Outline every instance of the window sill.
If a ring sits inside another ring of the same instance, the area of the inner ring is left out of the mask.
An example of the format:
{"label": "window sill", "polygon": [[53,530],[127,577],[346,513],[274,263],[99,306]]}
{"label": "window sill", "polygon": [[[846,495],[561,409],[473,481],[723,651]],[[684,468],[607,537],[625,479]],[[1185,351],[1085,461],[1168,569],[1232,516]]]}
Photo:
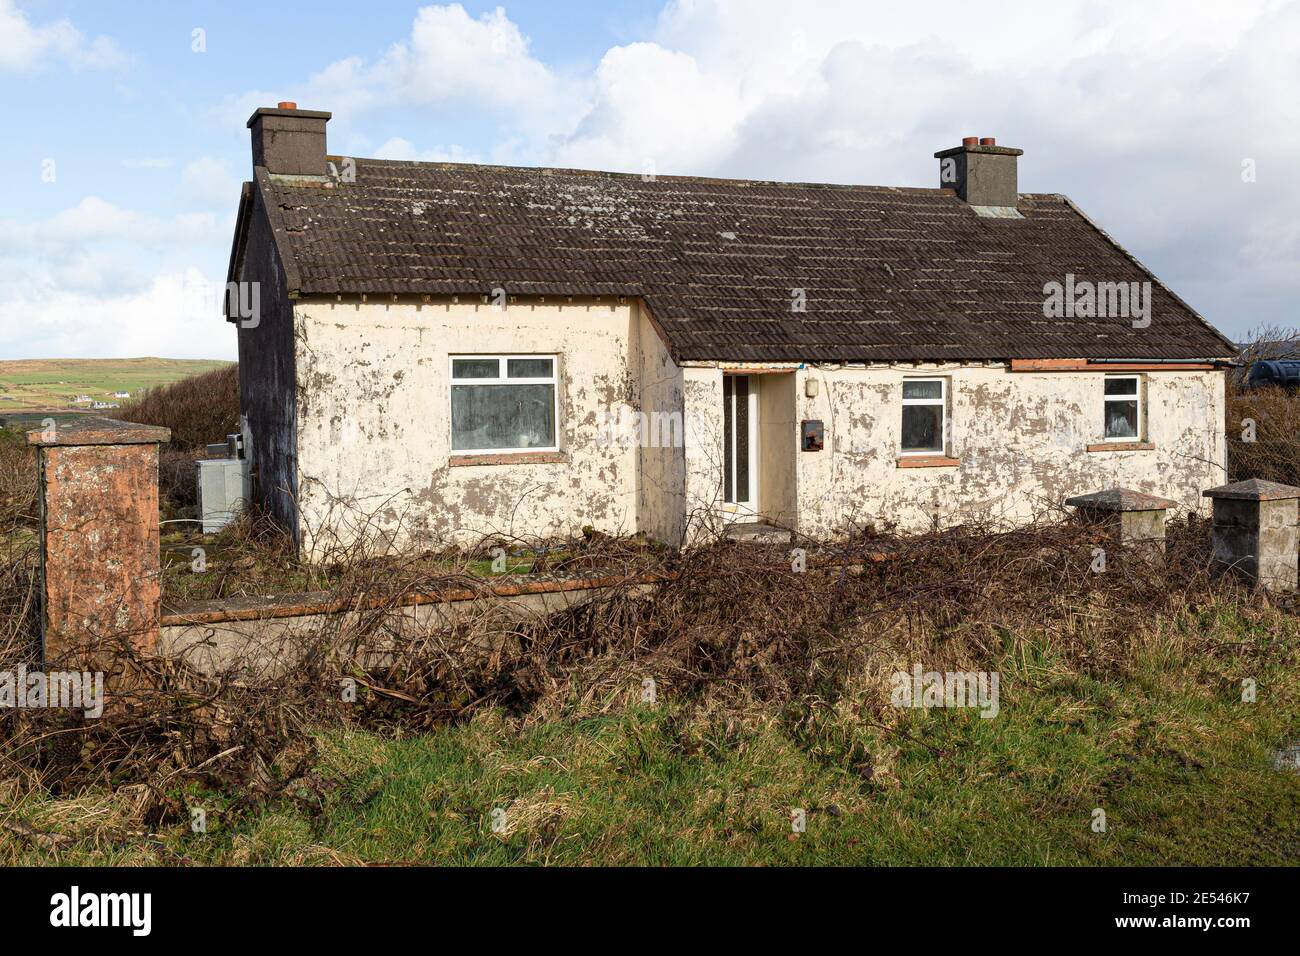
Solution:
{"label": "window sill", "polygon": [[512,453],[489,454],[452,455],[449,460],[449,467],[462,467],[525,464],[566,463],[567,458],[563,452],[510,452]]}
{"label": "window sill", "polygon": [[961,459],[937,455],[917,455],[915,456],[901,456],[897,458],[897,468],[903,468],[958,467]]}
{"label": "window sill", "polygon": [[1087,452],[1142,451],[1154,450],[1155,445],[1150,442],[1133,441],[1123,442],[1116,441],[1088,444]]}

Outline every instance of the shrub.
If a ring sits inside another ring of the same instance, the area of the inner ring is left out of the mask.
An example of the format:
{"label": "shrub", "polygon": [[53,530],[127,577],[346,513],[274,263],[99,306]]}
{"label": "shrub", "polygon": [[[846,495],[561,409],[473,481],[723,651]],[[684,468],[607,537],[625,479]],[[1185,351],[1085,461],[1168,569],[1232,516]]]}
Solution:
{"label": "shrub", "polygon": [[171,441],[161,448],[159,462],[160,500],[168,513],[197,506],[197,482],[194,460],[201,457],[206,444],[219,442],[239,428],[239,381],[237,363],[232,365],[185,378],[171,384],[153,389],[123,406],[114,416],[124,420],[171,428]]}
{"label": "shrub", "polygon": [[161,448],[159,454],[159,493],[160,505],[170,518],[184,513],[195,512],[198,506],[198,481],[196,459],[196,451]]}
{"label": "shrub", "polygon": [[134,422],[171,428],[172,434],[168,448],[179,451],[199,451],[205,444],[218,442],[238,429],[240,409],[238,365],[232,365],[186,378],[171,384],[152,389],[139,398],[124,404],[114,417]]}
{"label": "shrub", "polygon": [[1254,478],[1293,485],[1300,484],[1300,443],[1295,439],[1300,433],[1300,396],[1277,388],[1265,388],[1246,391],[1229,381],[1228,387],[1226,432],[1228,444],[1228,481],[1235,481]]}
{"label": "shrub", "polygon": [[1245,383],[1251,364],[1260,360],[1300,358],[1300,332],[1271,326],[1256,331],[1242,347],[1240,367],[1232,370],[1227,379],[1226,430],[1228,449],[1228,481],[1255,478],[1294,485],[1300,484],[1300,443],[1295,439],[1300,433],[1300,396],[1275,387],[1247,389]]}
{"label": "shrub", "polygon": [[12,526],[35,526],[38,513],[36,458],[33,449],[27,445],[24,435],[20,432],[0,427],[0,528],[8,528]]}
{"label": "shrub", "polygon": [[39,506],[36,457],[21,433],[0,428],[0,661],[27,659],[37,645],[39,632],[36,616],[38,601],[37,591]]}

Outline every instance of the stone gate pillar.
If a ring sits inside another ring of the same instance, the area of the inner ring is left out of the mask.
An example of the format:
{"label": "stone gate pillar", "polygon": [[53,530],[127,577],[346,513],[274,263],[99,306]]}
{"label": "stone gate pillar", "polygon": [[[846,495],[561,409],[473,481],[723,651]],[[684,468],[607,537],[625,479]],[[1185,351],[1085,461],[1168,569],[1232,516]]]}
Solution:
{"label": "stone gate pillar", "polygon": [[122,670],[119,657],[108,652],[126,642],[138,651],[153,652],[158,641],[160,616],[160,571],[158,497],[158,445],[171,437],[169,429],[100,418],[88,418],[76,422],[28,431],[27,442],[37,448],[40,482],[42,646],[45,669],[94,667],[109,676]]}
{"label": "stone gate pillar", "polygon": [[1298,557],[1297,501],[1300,497],[1300,488],[1257,479],[1250,479],[1213,488],[1202,493],[1213,500],[1213,554],[1216,565],[1234,572],[1254,584],[1276,591],[1291,591],[1297,589]]}
{"label": "stone gate pillar", "polygon": [[1154,553],[1165,552],[1165,522],[1167,510],[1177,505],[1174,501],[1123,488],[1115,488],[1067,498],[1064,504],[1075,507],[1082,520],[1107,528],[1118,545],[1126,547],[1144,547]]}

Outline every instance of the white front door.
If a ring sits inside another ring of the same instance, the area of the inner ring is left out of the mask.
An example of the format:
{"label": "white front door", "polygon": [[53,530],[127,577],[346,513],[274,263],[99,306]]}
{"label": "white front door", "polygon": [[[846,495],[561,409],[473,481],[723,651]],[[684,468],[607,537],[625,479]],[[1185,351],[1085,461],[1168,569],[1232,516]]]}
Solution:
{"label": "white front door", "polygon": [[724,510],[741,514],[756,514],[758,509],[758,412],[757,389],[754,377],[746,375],[723,375],[724,416]]}

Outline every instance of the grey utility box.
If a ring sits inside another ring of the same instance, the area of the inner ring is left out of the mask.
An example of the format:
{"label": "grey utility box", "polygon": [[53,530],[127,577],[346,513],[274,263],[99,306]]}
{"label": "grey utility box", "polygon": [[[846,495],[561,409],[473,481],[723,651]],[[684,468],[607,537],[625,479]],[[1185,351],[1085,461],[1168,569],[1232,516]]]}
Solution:
{"label": "grey utility box", "polygon": [[215,533],[231,522],[244,507],[251,494],[246,459],[221,458],[196,461],[198,473],[199,507],[203,533]]}

